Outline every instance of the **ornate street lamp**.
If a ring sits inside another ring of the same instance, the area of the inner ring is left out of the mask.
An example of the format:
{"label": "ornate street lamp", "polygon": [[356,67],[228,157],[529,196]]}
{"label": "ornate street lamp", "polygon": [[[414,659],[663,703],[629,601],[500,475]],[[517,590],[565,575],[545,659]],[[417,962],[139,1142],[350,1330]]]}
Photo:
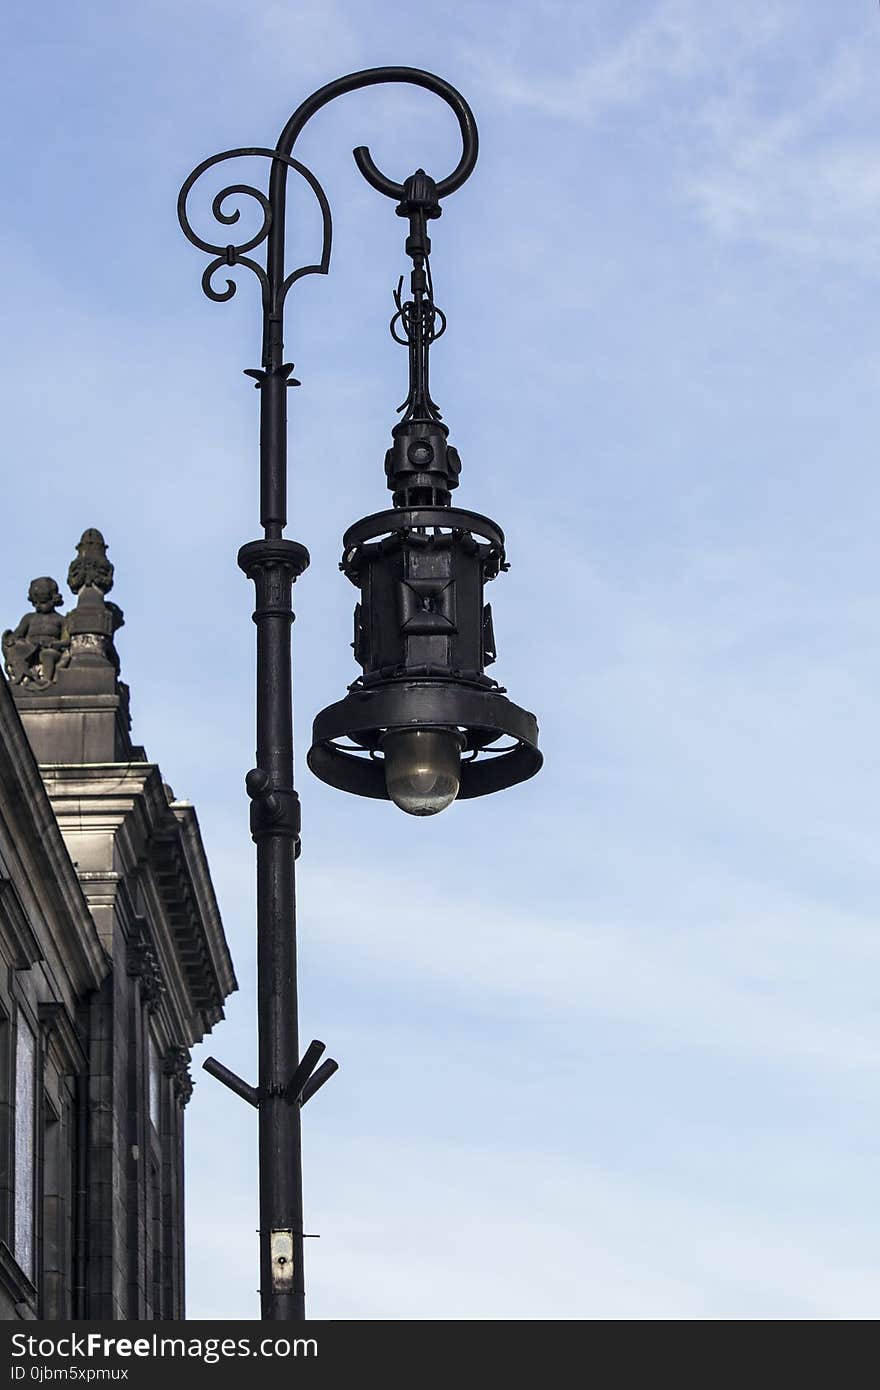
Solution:
{"label": "ornate street lamp", "polygon": [[[224,267],[245,266],[257,275],[263,295],[262,367],[248,371],[260,392],[261,518],[265,536],[242,547],[237,562],[255,584],[257,639],[257,765],[246,777],[257,858],[259,1083],[251,1086],[212,1058],[205,1068],[259,1110],[261,1297],[262,1319],[304,1319],[300,1108],[337,1068],[329,1059],[315,1069],[324,1045],[313,1041],[298,1065],[294,873],[301,817],[293,779],[290,637],[292,584],[310,563],[306,548],[286,538],[287,435],[286,396],[294,366],[283,359],[283,316],[288,289],[304,275],[329,271],[331,213],[320,183],[291,153],[310,116],[343,93],[382,83],[411,83],[440,95],[456,114],[464,147],[457,168],[438,184],[420,169],[401,185],[382,175],[364,146],[353,151],[358,168],[373,188],[397,202],[397,214],[409,220],[406,252],[412,260],[411,300],[398,288],[392,332],[409,353],[409,393],[384,463],[393,507],[366,518],[346,531],[341,569],[361,593],[355,612],[354,654],[364,671],[343,699],[317,715],[308,764],[324,782],[359,795],[390,799],[411,815],[436,814],[456,799],[483,795],[531,777],[541,766],[535,717],[512,703],[484,670],[496,657],[491,615],[483,586],[506,567],[503,533],[493,521],[450,505],[461,465],[429,390],[429,351],[447,324],[433,299],[427,222],[441,215],[441,200],[464,184],[476,162],[479,141],[472,112],[460,94],[441,78],[416,69],[387,67],[350,74],[316,91],[291,116],[274,149],[246,148],[223,152],[199,164],[181,188],[177,213],[187,238],[212,258],[201,278],[206,295],[219,303],[233,298],[237,284],[215,289],[214,275]],[[196,235],[186,209],[194,183],[213,166],[243,155],[270,159],[268,196],[249,184],[231,184],[216,194],[210,206],[217,223],[232,227],[240,218],[235,196],[252,197],[263,212],[258,232],[238,244],[216,244]],[[318,201],[323,219],[323,250],[318,263],[285,271],[286,182],[290,168],[307,181]],[[247,254],[266,242],[265,268]]]}

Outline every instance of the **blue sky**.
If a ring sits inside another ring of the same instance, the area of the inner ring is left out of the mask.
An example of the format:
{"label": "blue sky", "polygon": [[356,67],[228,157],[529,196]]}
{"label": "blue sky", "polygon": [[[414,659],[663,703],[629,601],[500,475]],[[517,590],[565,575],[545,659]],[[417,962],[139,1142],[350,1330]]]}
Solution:
{"label": "blue sky", "polygon": [[[336,570],[343,528],[386,503],[382,461],[405,378],[405,356],[386,335],[405,228],[356,173],[349,150],[365,142],[388,172],[447,172],[457,158],[455,123],[429,94],[392,89],[349,96],[314,120],[298,150],[328,189],[337,227],[330,277],[305,280],[289,299],[287,350],[304,385],[290,400],[291,528],[313,557],[295,592],[294,662],[304,849],[300,864],[302,1037],[322,1037],[343,1067],[304,1113],[310,1308],[314,1318],[845,1319],[877,1316],[878,819],[877,401],[880,396],[880,12],[873,0],[837,7],[810,0],[433,4],[193,0],[13,7],[4,62],[3,362],[6,521],[0,591],[4,625],[19,618],[33,574],[64,574],[81,529],[97,524],[109,540],[127,625],[118,638],[138,739],[199,813],[241,985],[208,1048],[243,1075],[254,1076],[253,871],[242,778],[253,759],[251,592],[234,563],[238,544],[257,536],[256,397],[240,371],[259,362],[257,298],[246,273],[232,304],[209,304],[198,287],[204,260],[181,236],[174,217],[178,184],[199,160],[234,145],[270,145],[301,96],[340,73],[387,62],[427,67],[453,81],[473,103],[483,141],[478,169],[433,230],[435,288],[450,329],[434,352],[433,389],[464,461],[459,501],[503,524],[513,567],[493,588],[500,680],[540,718],[546,767],[533,783],[422,822],[322,786],[304,769],[311,718],[351,681],[351,588]],[[252,1114],[200,1070],[187,1119],[189,1316],[256,1317],[256,1133]],[[291,200],[291,256],[314,257],[318,226],[306,197]]]}

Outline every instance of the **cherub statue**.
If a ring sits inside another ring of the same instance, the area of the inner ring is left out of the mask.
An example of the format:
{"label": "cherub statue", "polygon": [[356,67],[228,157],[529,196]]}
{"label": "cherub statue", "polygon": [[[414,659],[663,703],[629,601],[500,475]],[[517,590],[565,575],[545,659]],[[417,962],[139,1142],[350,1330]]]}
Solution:
{"label": "cherub statue", "polygon": [[13,685],[30,685],[43,690],[55,681],[57,670],[67,665],[70,659],[69,643],[64,616],[54,611],[64,602],[55,579],[44,575],[33,580],[29,586],[28,598],[36,611],[25,614],[15,630],[6,630],[2,636],[2,649],[9,678]]}

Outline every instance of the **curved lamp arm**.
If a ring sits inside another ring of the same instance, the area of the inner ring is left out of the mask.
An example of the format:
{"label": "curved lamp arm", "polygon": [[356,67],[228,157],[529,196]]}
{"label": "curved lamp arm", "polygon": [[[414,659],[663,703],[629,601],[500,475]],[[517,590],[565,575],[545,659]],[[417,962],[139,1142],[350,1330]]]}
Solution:
{"label": "curved lamp arm", "polygon": [[[225,291],[214,288],[213,277],[222,267],[245,266],[256,274],[261,286],[263,313],[262,368],[247,370],[261,392],[261,519],[267,538],[281,538],[286,521],[286,388],[298,384],[292,377],[293,364],[283,362],[283,320],[285,297],[291,285],[307,274],[327,274],[333,237],[329,203],[316,177],[291,154],[303,127],[321,108],[340,95],[374,85],[397,82],[422,87],[439,96],[455,113],[462,139],[462,154],[453,172],[433,187],[435,217],[439,212],[439,200],[458,189],[472,173],[478,155],[478,136],[473,113],[462,95],[442,78],[422,70],[405,67],[383,67],[360,71],[338,79],[317,90],[297,108],[282,131],[275,149],[249,147],[222,152],[200,163],[185,180],[178,197],[178,218],[185,235],[196,246],[213,257],[201,276],[204,293],[217,302],[229,301],[237,291],[235,281],[227,278]],[[196,181],[213,166],[240,156],[262,156],[271,160],[268,196],[249,184],[233,183],[216,194],[211,205],[214,218],[223,228],[235,225],[241,210],[226,200],[239,196],[251,197],[261,209],[262,223],[255,234],[239,243],[214,242],[198,236],[189,219],[186,202]],[[319,204],[323,225],[323,250],[318,261],[285,273],[285,225],[287,176],[291,168],[308,182]],[[385,196],[405,202],[406,187],[388,178],[376,165],[367,147],[359,146],[353,152],[357,167],[370,185]],[[266,241],[267,245],[265,269],[248,254]]]}
{"label": "curved lamp arm", "polygon": [[[183,183],[178,200],[178,218],[185,235],[198,248],[215,257],[201,277],[205,293],[217,302],[226,302],[237,292],[235,282],[227,278],[225,291],[213,289],[212,275],[223,266],[246,265],[261,281],[264,311],[273,318],[282,313],[287,291],[296,280],[309,273],[328,273],[332,239],[332,224],[329,204],[317,178],[290,153],[305,125],[323,107],[340,95],[374,85],[398,82],[423,87],[441,97],[456,115],[462,141],[462,154],[453,172],[435,185],[438,200],[459,189],[474,169],[478,153],[478,135],[474,115],[462,95],[444,79],[422,70],[405,67],[384,67],[360,71],[333,81],[309,96],[290,117],[274,148],[246,147],[222,152],[200,163]],[[241,216],[239,207],[226,211],[227,199],[239,194],[254,199],[262,211],[262,223],[255,234],[241,243],[213,242],[200,237],[191,225],[187,211],[189,192],[205,172],[222,161],[245,156],[262,156],[272,160],[268,197],[256,187],[239,183],[227,186],[214,197],[211,207],[215,220],[224,227],[236,224]],[[323,246],[320,261],[284,274],[286,190],[288,170],[292,168],[308,181],[320,206],[323,224]],[[376,165],[368,147],[359,145],[352,154],[365,180],[382,195],[399,200],[404,198],[405,186],[387,177]],[[280,365],[272,351],[277,334],[269,332],[264,337],[264,371]],[[265,269],[246,254],[264,242],[268,241]]]}
{"label": "curved lamp arm", "polygon": [[[462,155],[454,171],[445,179],[437,183],[437,195],[440,199],[457,190],[467,180],[475,165],[478,152],[478,135],[473,114],[468,104],[458,91],[443,79],[426,71],[405,67],[384,67],[365,70],[337,79],[318,90],[303,102],[287,123],[277,143],[279,153],[289,156],[296,141],[304,126],[319,109],[338,96],[369,86],[388,83],[404,83],[423,87],[439,96],[451,107],[457,118],[462,139]],[[402,199],[404,192],[403,185],[390,180],[376,166],[367,147],[361,146],[352,151],[361,174],[377,191],[391,198]]]}

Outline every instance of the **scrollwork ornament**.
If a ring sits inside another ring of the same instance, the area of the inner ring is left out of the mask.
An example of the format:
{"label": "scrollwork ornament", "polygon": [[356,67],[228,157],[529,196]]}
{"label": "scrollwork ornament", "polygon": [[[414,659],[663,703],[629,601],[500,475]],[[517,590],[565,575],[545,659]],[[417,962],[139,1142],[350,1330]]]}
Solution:
{"label": "scrollwork ornament", "polygon": [[[268,312],[279,309],[291,284],[308,274],[326,274],[329,269],[332,240],[332,224],[329,204],[323,189],[311,171],[298,161],[269,148],[250,147],[221,152],[204,161],[194,169],[182,186],[178,200],[178,217],[182,230],[192,244],[215,257],[204,270],[201,280],[203,292],[215,302],[228,302],[237,291],[235,280],[227,278],[225,291],[217,290],[212,283],[214,275],[224,266],[242,265],[254,272],[260,282],[264,309]],[[240,220],[241,210],[238,206],[225,211],[226,200],[238,196],[251,198],[259,205],[262,216],[261,225],[254,235],[240,243],[213,243],[199,236],[189,219],[187,204],[190,192],[201,177],[215,166],[230,159],[251,156],[264,157],[274,161],[280,161],[303,177],[315,195],[322,215],[322,251],[319,261],[299,268],[273,287],[265,268],[245,254],[267,241],[273,222],[273,209],[269,197],[253,185],[235,182],[220,190],[212,199],[211,210],[214,219],[223,226],[233,226]]]}

